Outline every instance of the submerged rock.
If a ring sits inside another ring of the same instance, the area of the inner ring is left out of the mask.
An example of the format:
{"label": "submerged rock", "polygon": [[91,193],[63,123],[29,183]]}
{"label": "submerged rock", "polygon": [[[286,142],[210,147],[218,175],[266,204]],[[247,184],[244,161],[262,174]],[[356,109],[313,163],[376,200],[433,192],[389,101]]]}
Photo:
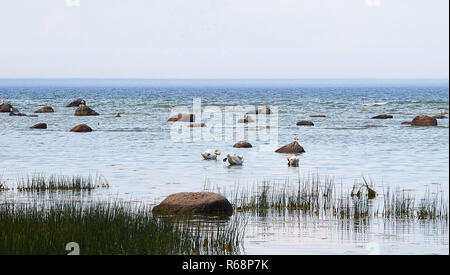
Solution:
{"label": "submerged rock", "polygon": [[417,116],[412,120],[411,125],[414,126],[437,126],[437,119],[429,116],[423,115],[419,116]]}
{"label": "submerged rock", "polygon": [[373,119],[392,119],[393,117],[392,115],[382,114],[383,115],[378,115],[371,118]]}
{"label": "submerged rock", "polygon": [[301,153],[305,152],[304,148],[296,141],[293,142],[282,147],[276,150],[275,152],[280,153],[298,154]]}
{"label": "submerged rock", "polygon": [[187,126],[189,127],[206,127],[206,124],[204,123],[192,123]]}
{"label": "submerged rock", "polygon": [[411,123],[411,121],[404,121],[400,123],[403,125],[410,125]]}
{"label": "submerged rock", "polygon": [[49,113],[54,112],[53,108],[50,106],[45,106],[41,108],[40,109],[35,111],[34,113]]}
{"label": "submerged rock", "polygon": [[224,196],[210,192],[183,192],[170,195],[159,204],[153,208],[152,212],[156,214],[216,214],[220,213],[228,215],[232,215],[233,209],[231,204]]}
{"label": "submerged rock", "polygon": [[195,120],[195,115],[193,114],[188,114],[180,113],[176,115],[169,118],[168,121],[172,121],[173,122],[177,121],[186,122],[194,122]]}
{"label": "submerged rock", "polygon": [[13,110],[13,106],[11,104],[7,103],[2,103],[0,106],[0,113],[8,113],[12,111]]}
{"label": "submerged rock", "polygon": [[118,113],[114,116],[117,117],[121,117],[120,113]]}
{"label": "submerged rock", "polygon": [[319,114],[314,114],[309,116],[312,118],[325,118],[326,116],[327,115]]}
{"label": "submerged rock", "polygon": [[45,123],[40,123],[36,124],[30,127],[30,128],[35,129],[47,129],[47,124]]}
{"label": "submerged rock", "polygon": [[81,124],[79,125],[78,125],[74,127],[69,131],[73,132],[91,132],[92,130],[92,128],[85,124]]}
{"label": "submerged rock", "polygon": [[244,123],[255,122],[251,117],[245,116],[245,117],[238,120],[238,123]]}
{"label": "submerged rock", "polygon": [[236,143],[236,145],[235,143],[233,147],[236,148],[251,148],[253,147],[252,144],[248,143],[250,142],[244,141],[240,141]]}
{"label": "submerged rock", "polygon": [[77,107],[81,105],[85,105],[86,103],[86,101],[80,98],[77,99],[66,105],[66,107]]}
{"label": "submerged rock", "polygon": [[271,111],[269,107],[265,106],[263,108],[259,109],[252,110],[246,113],[249,114],[271,114]]}
{"label": "submerged rock", "polygon": [[295,124],[298,126],[314,126],[314,123],[310,121],[302,120],[300,121],[299,121]]}
{"label": "submerged rock", "polygon": [[[25,114],[23,113],[19,113],[21,112],[16,113],[12,111],[9,113],[9,116],[29,116]],[[35,116],[31,116],[29,117],[33,117]]]}
{"label": "submerged rock", "polygon": [[99,115],[98,113],[93,110],[89,107],[84,105],[80,105],[76,110],[74,115],[77,116],[95,116]]}

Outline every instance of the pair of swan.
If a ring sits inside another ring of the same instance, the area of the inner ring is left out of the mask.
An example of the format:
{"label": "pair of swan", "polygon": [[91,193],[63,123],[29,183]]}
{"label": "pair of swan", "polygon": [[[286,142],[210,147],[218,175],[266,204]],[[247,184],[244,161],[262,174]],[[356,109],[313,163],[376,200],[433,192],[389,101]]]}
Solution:
{"label": "pair of swan", "polygon": [[[230,165],[242,165],[243,163],[243,156],[235,154],[233,156],[229,154],[227,154],[227,157],[223,159],[224,162],[228,161]],[[205,160],[217,160],[217,155],[218,157],[221,153],[221,151],[217,149],[214,150],[210,149],[202,153],[201,154]]]}

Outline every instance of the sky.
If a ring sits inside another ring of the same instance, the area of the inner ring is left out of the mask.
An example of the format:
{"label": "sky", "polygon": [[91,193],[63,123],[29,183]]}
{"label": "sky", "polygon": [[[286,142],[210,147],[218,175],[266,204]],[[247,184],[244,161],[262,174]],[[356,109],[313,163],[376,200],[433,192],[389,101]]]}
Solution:
{"label": "sky", "polygon": [[166,78],[203,79],[254,78],[258,79],[385,78],[411,78],[415,79],[436,78],[449,79],[449,0],[161,0],[0,0],[0,78],[137,78],[162,79]]}

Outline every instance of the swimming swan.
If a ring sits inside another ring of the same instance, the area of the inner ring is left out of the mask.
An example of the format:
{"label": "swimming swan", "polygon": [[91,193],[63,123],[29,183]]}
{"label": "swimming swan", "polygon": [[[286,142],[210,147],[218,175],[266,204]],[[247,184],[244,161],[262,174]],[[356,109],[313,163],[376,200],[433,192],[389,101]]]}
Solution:
{"label": "swimming swan", "polygon": [[229,153],[226,158],[223,159],[224,162],[228,161],[230,165],[242,165],[243,163],[243,156],[242,156],[235,154],[232,157]]}
{"label": "swimming swan", "polygon": [[299,159],[293,154],[287,157],[288,162],[288,166],[293,167],[298,167],[299,165]]}
{"label": "swimming swan", "polygon": [[221,154],[221,151],[217,149],[213,150],[211,149],[209,149],[202,153],[201,154],[205,160],[217,160],[217,156]]}

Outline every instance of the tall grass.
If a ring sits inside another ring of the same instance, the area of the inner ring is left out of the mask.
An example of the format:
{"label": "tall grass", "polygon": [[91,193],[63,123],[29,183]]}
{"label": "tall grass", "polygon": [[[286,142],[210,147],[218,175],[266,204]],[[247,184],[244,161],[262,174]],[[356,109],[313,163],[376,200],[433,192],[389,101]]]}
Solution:
{"label": "tall grass", "polygon": [[[267,210],[289,211],[296,210],[318,216],[336,217],[340,219],[352,219],[357,220],[378,217],[402,219],[448,219],[448,201],[442,196],[428,194],[418,203],[411,193],[405,191],[399,192],[391,192],[388,188],[383,194],[377,194],[371,182],[370,183],[363,177],[361,182],[356,182],[352,190],[345,190],[341,187],[339,191],[332,178],[326,178],[322,180],[318,175],[298,179],[295,183],[287,181],[281,183],[266,181],[245,189],[236,188],[229,193],[216,187],[212,188],[229,198],[237,212],[250,212],[262,214]],[[204,186],[205,190],[210,189],[210,186]]]}
{"label": "tall grass", "polygon": [[53,175],[48,175],[37,173],[36,174],[24,176],[19,176],[17,179],[17,190],[20,192],[35,192],[63,190],[84,191],[90,191],[97,188],[108,188],[109,185],[105,178],[97,174],[95,177],[90,176],[75,176]]}
{"label": "tall grass", "polygon": [[70,242],[75,242],[79,244],[81,254],[228,254],[239,254],[241,247],[240,243],[244,233],[245,223],[240,216],[233,217],[231,221],[211,221],[178,219],[153,216],[148,206],[141,205],[132,207],[128,204],[116,202],[95,202],[83,203],[75,201],[57,201],[40,205],[36,203],[32,204],[6,203],[0,204],[0,254],[66,254],[65,245]]}

